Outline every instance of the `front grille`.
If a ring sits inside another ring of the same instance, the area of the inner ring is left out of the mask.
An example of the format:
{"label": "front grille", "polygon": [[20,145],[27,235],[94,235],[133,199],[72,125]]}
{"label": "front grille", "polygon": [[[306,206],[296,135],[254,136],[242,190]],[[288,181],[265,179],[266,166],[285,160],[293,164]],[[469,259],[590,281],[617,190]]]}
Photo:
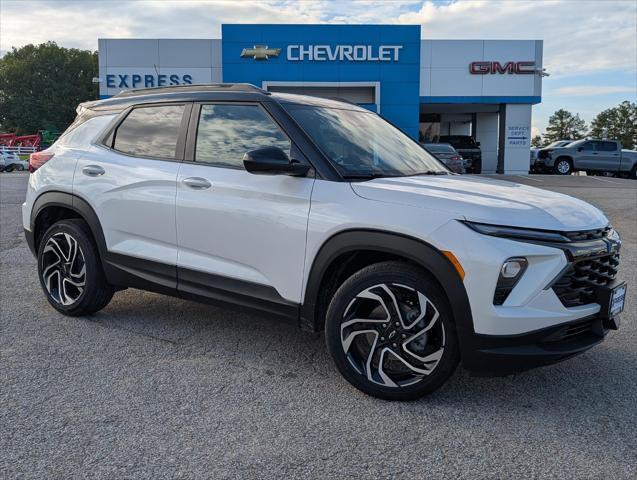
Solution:
{"label": "front grille", "polygon": [[572,241],[578,241],[595,240],[607,237],[612,227],[608,226],[603,228],[591,230],[582,231],[578,231],[564,232],[563,234],[567,237]]}
{"label": "front grille", "polygon": [[552,287],[557,296],[565,307],[571,307],[593,303],[595,302],[595,293],[596,287],[608,285],[616,276],[619,263],[619,253],[589,258],[584,258],[573,262],[555,282]]}
{"label": "front grille", "polygon": [[549,152],[546,150],[540,150],[538,153],[538,159],[544,159],[548,158]]}

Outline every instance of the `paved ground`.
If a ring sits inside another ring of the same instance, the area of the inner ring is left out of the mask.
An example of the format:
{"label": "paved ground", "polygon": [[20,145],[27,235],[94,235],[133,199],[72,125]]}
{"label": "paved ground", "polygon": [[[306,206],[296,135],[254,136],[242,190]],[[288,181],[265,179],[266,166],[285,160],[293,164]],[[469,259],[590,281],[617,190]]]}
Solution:
{"label": "paved ground", "polygon": [[322,338],[273,321],[134,290],[119,293],[105,310],[92,318],[74,319],[61,316],[48,306],[37,282],[35,263],[23,241],[19,214],[27,178],[25,174],[0,174],[0,478],[106,478],[282,478],[396,478],[485,478],[504,477],[637,478],[637,327],[636,322],[637,182],[602,178],[533,176],[514,180],[579,196],[605,209],[624,238],[622,276],[630,281],[631,290],[621,330],[610,334],[606,342],[582,356],[561,364],[508,378],[473,378],[459,370],[447,385],[428,399],[400,405],[364,396],[341,379],[327,355]]}

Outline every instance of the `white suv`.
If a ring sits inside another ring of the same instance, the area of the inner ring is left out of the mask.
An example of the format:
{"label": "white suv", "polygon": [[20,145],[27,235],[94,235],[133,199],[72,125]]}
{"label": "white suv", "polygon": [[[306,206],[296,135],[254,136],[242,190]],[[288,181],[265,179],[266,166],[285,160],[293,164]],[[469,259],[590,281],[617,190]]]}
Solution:
{"label": "white suv", "polygon": [[453,174],[413,140],[375,114],[354,105],[312,97],[269,93],[249,85],[219,85],[132,90],[108,99],[80,105],[76,121],[52,147],[34,155],[23,219],[27,242],[38,259],[38,272],[45,295],[54,308],[67,315],[89,315],[105,307],[117,290],[133,287],[196,300],[231,304],[288,319],[308,331],[325,331],[326,344],[340,372],[358,389],[380,398],[402,400],[417,398],[440,387],[459,363],[476,374],[507,374],[565,359],[601,342],[609,328],[616,330],[626,288],[616,280],[620,240],[600,210],[574,198],[517,184]]}

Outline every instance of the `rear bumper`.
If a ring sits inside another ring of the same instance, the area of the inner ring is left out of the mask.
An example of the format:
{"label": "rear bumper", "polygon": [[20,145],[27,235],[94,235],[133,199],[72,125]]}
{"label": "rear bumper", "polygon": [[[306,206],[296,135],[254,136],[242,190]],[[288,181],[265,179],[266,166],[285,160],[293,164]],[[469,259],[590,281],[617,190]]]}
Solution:
{"label": "rear bumper", "polygon": [[471,341],[472,347],[463,357],[463,366],[473,374],[477,376],[499,376],[508,375],[559,362],[582,353],[603,341],[609,330],[619,328],[619,317],[604,320],[598,316],[594,316],[521,335],[505,336],[475,335]]}

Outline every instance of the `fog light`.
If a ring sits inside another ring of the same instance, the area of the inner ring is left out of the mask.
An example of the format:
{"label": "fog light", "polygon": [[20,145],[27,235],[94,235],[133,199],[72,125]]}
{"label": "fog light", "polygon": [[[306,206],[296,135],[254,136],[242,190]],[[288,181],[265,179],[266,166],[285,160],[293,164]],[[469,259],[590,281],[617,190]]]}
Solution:
{"label": "fog light", "polygon": [[506,261],[503,265],[501,269],[501,276],[508,279],[512,279],[517,277],[522,271],[527,263],[525,259],[521,258],[514,258]]}
{"label": "fog light", "polygon": [[521,277],[528,264],[526,258],[516,257],[507,259],[502,265],[499,277],[494,294],[493,301],[494,305],[502,305]]}

